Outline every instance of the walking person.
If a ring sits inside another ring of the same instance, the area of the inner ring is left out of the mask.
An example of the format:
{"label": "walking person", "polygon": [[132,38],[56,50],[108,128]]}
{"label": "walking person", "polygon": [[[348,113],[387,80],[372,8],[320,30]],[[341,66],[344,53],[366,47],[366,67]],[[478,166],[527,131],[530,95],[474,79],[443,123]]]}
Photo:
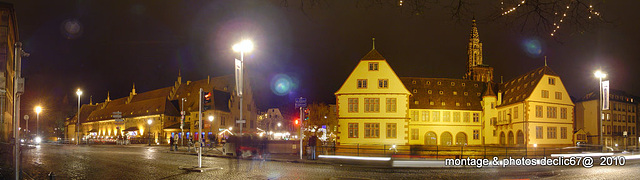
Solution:
{"label": "walking person", "polygon": [[174,147],[175,151],[178,151],[178,142],[177,144],[178,140],[177,138],[179,137],[175,137],[174,143],[175,149]]}
{"label": "walking person", "polygon": [[174,142],[175,144],[174,139],[173,137],[170,137],[169,143],[170,147],[170,151],[173,151],[174,149]]}

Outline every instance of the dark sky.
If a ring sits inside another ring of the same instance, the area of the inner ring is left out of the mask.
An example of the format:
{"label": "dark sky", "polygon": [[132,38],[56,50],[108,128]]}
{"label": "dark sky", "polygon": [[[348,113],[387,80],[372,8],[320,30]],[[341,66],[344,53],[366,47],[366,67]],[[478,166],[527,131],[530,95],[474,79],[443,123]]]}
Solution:
{"label": "dark sky", "polygon": [[[112,99],[127,96],[134,82],[139,93],[172,85],[180,68],[184,80],[195,80],[233,73],[233,59],[240,55],[231,51],[231,46],[244,38],[253,39],[255,50],[245,57],[247,70],[250,74],[259,108],[281,107],[293,108],[293,98],[303,96],[312,101],[334,103],[333,93],[339,88],[360,59],[371,49],[371,38],[375,35],[377,48],[399,76],[436,77],[460,78],[464,74],[467,57],[466,50],[470,29],[470,17],[462,21],[453,21],[447,11],[438,7],[427,8],[423,15],[417,16],[393,6],[369,6],[356,5],[355,1],[323,1],[323,5],[302,10],[296,0],[290,0],[288,8],[282,5],[280,0],[260,1],[45,1],[20,0],[11,2],[15,5],[19,27],[20,39],[31,56],[23,59],[23,76],[27,79],[26,92],[23,98],[23,107],[32,112],[34,104],[44,104],[46,109],[56,110],[76,103],[75,88],[84,89],[83,103],[87,103],[90,95],[95,102],[103,102],[109,90]],[[505,81],[543,65],[546,55],[550,67],[560,75],[571,96],[580,97],[598,84],[592,73],[600,66],[608,72],[613,87],[639,96],[640,52],[639,0],[623,1],[606,1],[594,7],[612,22],[583,33],[561,28],[555,41],[547,35],[534,35],[486,18],[493,9],[485,8],[500,1],[470,9],[477,18],[480,37],[483,42],[484,63],[495,67],[496,82],[503,76]],[[291,92],[283,96],[277,95],[269,88],[278,73],[290,77],[295,85]],[[524,43],[538,41],[539,54],[528,53]]]}

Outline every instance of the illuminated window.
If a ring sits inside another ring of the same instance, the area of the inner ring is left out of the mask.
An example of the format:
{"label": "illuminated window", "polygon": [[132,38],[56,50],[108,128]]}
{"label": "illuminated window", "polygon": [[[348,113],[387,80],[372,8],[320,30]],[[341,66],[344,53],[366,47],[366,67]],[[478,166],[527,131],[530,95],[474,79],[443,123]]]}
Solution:
{"label": "illuminated window", "polygon": [[359,79],[357,80],[358,82],[357,87],[361,89],[363,88],[367,88],[367,79]]}
{"label": "illuminated window", "polygon": [[464,94],[463,92],[464,96],[468,96],[468,92],[464,92]]}
{"label": "illuminated window", "polygon": [[512,115],[514,119],[517,119],[518,117],[518,107],[514,107],[513,110],[513,115]]}
{"label": "illuminated window", "polygon": [[538,105],[536,105],[536,117],[541,118],[543,117],[543,107]]}
{"label": "illuminated window", "polygon": [[561,139],[567,139],[567,127],[561,127]]}
{"label": "illuminated window", "polygon": [[358,112],[358,98],[349,98],[348,101],[348,112]]}
{"label": "illuminated window", "polygon": [[460,117],[461,119],[460,115],[460,112],[454,112],[453,115],[453,122],[460,122]]}
{"label": "illuminated window", "polygon": [[379,112],[379,108],[380,104],[379,100],[381,100],[378,98],[365,98],[365,108],[364,112]]}
{"label": "illuminated window", "polygon": [[479,130],[473,130],[473,138],[474,140],[478,140],[479,138]]}
{"label": "illuminated window", "polygon": [[411,111],[411,121],[416,122],[419,120],[419,112],[417,111]]}
{"label": "illuminated window", "polygon": [[445,111],[444,113],[443,111],[443,122],[450,122],[451,120],[450,113],[449,111]]}
{"label": "illuminated window", "polygon": [[567,108],[563,108],[565,107],[561,108],[560,109],[560,115],[561,117],[559,118],[563,119],[567,119]]}
{"label": "illuminated window", "polygon": [[369,71],[378,71],[378,66],[379,66],[378,62],[370,62],[369,65]]}
{"label": "illuminated window", "polygon": [[428,94],[432,94],[432,90],[428,90]]}
{"label": "illuminated window", "polygon": [[380,123],[364,123],[364,128],[365,132],[364,137],[367,138],[379,138],[380,131],[379,133],[380,127]]}
{"label": "illuminated window", "polygon": [[419,140],[419,129],[411,129],[411,140]]}
{"label": "illuminated window", "polygon": [[397,124],[395,123],[387,123],[386,126],[387,126],[386,133],[387,131],[386,136],[388,138],[396,138],[397,136]]}
{"label": "illuminated window", "polygon": [[432,121],[435,122],[439,122],[440,118],[440,114],[439,111],[435,111],[431,114],[433,114],[432,117]]}
{"label": "illuminated window", "polygon": [[451,86],[455,86],[455,82],[451,82]]}
{"label": "illuminated window", "polygon": [[541,97],[544,98],[549,98],[549,91],[547,90],[542,90],[541,93]]}
{"label": "illuminated window", "polygon": [[457,91],[453,91],[453,95],[457,95]]}
{"label": "illuminated window", "polygon": [[470,112],[464,112],[463,115],[463,122],[470,122]]}
{"label": "illuminated window", "polygon": [[547,138],[550,139],[556,139],[557,137],[557,128],[555,127],[547,127]]}
{"label": "illuminated window", "polygon": [[412,91],[414,94],[417,93],[417,89],[413,89]]}
{"label": "illuminated window", "polygon": [[397,108],[397,99],[395,98],[386,98],[386,112],[396,112]]}
{"label": "illuminated window", "polygon": [[543,127],[541,126],[536,126],[536,139],[543,139]]}
{"label": "illuminated window", "polygon": [[560,92],[555,92],[555,99],[560,100],[562,99],[562,93]]}
{"label": "illuminated window", "polygon": [[555,85],[555,78],[549,77],[548,81],[549,85]]}
{"label": "illuminated window", "polygon": [[429,116],[429,111],[422,111],[422,121],[424,121],[428,122],[430,117]]}
{"label": "illuminated window", "polygon": [[479,113],[473,113],[473,122],[479,122]]}
{"label": "illuminated window", "polygon": [[358,138],[358,123],[349,123],[348,126],[348,133],[349,138]]}
{"label": "illuminated window", "polygon": [[547,118],[557,118],[557,107],[553,107],[549,106],[547,108]]}

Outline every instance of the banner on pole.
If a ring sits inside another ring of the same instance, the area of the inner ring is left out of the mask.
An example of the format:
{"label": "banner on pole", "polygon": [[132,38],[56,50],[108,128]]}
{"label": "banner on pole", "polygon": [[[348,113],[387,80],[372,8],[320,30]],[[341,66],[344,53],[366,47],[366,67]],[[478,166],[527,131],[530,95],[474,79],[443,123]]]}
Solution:
{"label": "banner on pole", "polygon": [[610,109],[609,104],[609,92],[610,88],[609,84],[609,80],[602,82],[602,98],[603,96],[602,105],[602,110],[608,110]]}
{"label": "banner on pole", "polygon": [[236,86],[236,90],[238,94],[238,96],[242,96],[243,92],[242,84],[243,80],[242,66],[242,61],[235,59],[235,68]]}

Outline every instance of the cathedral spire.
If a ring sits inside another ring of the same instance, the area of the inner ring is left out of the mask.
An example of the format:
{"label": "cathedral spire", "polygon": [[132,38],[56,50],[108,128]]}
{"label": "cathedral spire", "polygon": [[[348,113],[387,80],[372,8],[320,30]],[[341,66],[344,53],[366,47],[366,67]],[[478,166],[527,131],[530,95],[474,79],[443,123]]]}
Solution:
{"label": "cathedral spire", "polygon": [[131,93],[132,95],[136,95],[135,86],[135,81],[133,84],[132,92]]}
{"label": "cathedral spire", "polygon": [[110,92],[108,91],[107,95],[107,99],[104,101],[109,102],[110,100]]}
{"label": "cathedral spire", "polygon": [[472,20],[472,25],[470,34],[469,38],[468,49],[468,61],[466,66],[467,70],[463,78],[465,79],[486,82],[492,81],[493,77],[493,68],[483,64],[482,47],[482,43],[480,40],[477,26],[475,16]]}

